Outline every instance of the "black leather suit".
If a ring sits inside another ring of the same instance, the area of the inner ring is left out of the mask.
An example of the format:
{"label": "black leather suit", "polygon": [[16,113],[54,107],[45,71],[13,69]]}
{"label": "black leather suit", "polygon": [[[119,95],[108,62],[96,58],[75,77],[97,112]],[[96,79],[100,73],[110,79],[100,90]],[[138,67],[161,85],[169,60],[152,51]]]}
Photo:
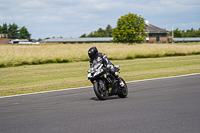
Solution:
{"label": "black leather suit", "polygon": [[98,51],[98,55],[96,59],[90,59],[90,69],[94,68],[93,67],[93,64],[99,63],[103,64],[103,67],[106,68],[107,68],[108,64],[110,67],[109,66],[110,70],[110,71],[112,74],[113,75],[117,78],[118,78],[118,75],[115,74],[115,70],[114,66],[107,57],[104,53],[99,53]]}

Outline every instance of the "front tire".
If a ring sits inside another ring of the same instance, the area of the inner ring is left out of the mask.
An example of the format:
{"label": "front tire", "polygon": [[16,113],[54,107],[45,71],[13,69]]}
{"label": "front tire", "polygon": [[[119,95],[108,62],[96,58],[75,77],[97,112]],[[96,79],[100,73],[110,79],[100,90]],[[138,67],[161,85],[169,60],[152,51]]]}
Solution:
{"label": "front tire", "polygon": [[118,89],[119,92],[118,95],[120,98],[124,98],[127,97],[128,93],[128,89],[127,85],[123,79],[121,77],[121,79],[124,83],[124,87],[119,86],[121,85],[118,86],[121,87],[119,91]]}
{"label": "front tire", "polygon": [[105,87],[105,85],[103,85],[102,89],[99,84],[99,82],[95,82],[93,86],[94,90],[95,93],[97,97],[101,100],[106,100],[108,96],[108,92]]}

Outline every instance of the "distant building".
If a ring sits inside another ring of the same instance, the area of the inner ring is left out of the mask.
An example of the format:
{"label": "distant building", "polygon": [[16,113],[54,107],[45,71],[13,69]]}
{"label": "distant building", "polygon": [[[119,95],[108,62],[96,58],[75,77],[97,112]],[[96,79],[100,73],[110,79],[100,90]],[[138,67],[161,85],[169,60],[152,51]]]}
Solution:
{"label": "distant building", "polygon": [[38,42],[34,39],[8,39],[8,43],[11,44],[39,44],[39,42]]}
{"label": "distant building", "polygon": [[157,42],[161,43],[165,43],[169,42],[169,40],[167,36],[167,33],[170,32],[166,30],[158,27],[151,24],[148,24],[148,27],[145,29],[144,30],[147,34],[148,32],[148,38],[147,36],[145,40],[144,41],[144,42],[149,43],[159,43]]}
{"label": "distant building", "polygon": [[95,38],[91,37],[93,38],[55,38],[45,39],[42,41],[39,42],[44,43],[106,43],[111,41],[112,39],[113,41],[113,37],[93,37]]}
{"label": "distant building", "polygon": [[39,44],[39,42],[34,39],[8,39],[8,35],[6,34],[0,34],[0,44]]}
{"label": "distant building", "polygon": [[8,44],[8,35],[6,34],[0,34],[0,44]]}
{"label": "distant building", "polygon": [[185,37],[183,38],[173,38],[173,42],[177,43],[184,42],[200,42],[200,37]]}
{"label": "distant building", "polygon": [[[149,43],[163,43],[172,42],[172,38],[171,40],[167,37],[167,33],[170,32],[166,30],[158,27],[148,23],[147,22],[148,26],[148,27],[143,30],[147,33],[148,33],[148,38],[147,36],[145,40],[144,41],[144,42]],[[94,37],[89,38],[55,38],[45,39],[42,41],[39,42],[43,43],[107,43],[112,41],[113,39],[113,37]]]}

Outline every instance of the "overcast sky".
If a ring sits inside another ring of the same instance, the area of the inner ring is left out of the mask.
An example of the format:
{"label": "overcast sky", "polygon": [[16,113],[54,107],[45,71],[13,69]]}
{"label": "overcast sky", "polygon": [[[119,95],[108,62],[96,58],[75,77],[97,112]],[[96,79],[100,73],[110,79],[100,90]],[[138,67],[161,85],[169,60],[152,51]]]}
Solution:
{"label": "overcast sky", "polygon": [[116,27],[117,21],[120,17],[130,12],[135,14],[140,15],[145,19],[149,21],[149,23],[164,29],[171,30],[173,25],[174,29],[178,28],[184,30],[193,28],[197,30],[200,28],[200,0],[0,0],[0,24],[2,27],[3,23],[11,24],[15,23],[20,27],[25,26],[31,34],[31,38],[36,39],[50,37],[50,38],[55,37],[71,38],[76,38],[80,37],[84,33],[88,34],[101,28],[105,29],[109,23],[112,27],[112,28]]}

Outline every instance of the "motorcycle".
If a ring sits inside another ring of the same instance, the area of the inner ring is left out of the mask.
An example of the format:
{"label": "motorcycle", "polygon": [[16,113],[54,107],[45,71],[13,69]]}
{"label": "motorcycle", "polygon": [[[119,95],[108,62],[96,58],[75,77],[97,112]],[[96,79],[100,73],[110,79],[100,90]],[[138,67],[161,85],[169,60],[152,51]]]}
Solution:
{"label": "motorcycle", "polygon": [[[100,64],[95,64],[92,71],[91,70],[87,71],[88,73],[88,80],[90,80],[93,85],[93,88],[96,95],[100,100],[106,100],[108,96],[118,95],[118,97],[123,98],[127,97],[128,93],[128,88],[125,82],[121,77],[122,82],[123,80],[124,85],[122,86],[120,86],[119,81],[110,73],[108,68],[103,68],[103,64],[98,63]],[[119,72],[121,66],[118,65],[114,66],[117,72]]]}

